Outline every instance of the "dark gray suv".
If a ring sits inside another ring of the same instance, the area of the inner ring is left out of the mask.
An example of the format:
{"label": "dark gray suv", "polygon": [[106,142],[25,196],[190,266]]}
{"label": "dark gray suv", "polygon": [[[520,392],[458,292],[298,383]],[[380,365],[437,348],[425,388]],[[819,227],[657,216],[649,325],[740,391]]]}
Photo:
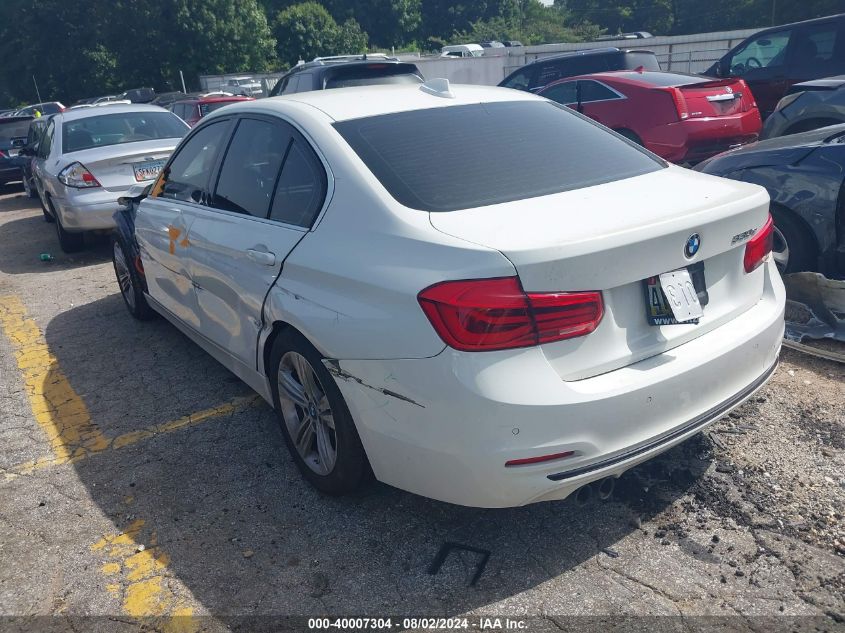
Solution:
{"label": "dark gray suv", "polygon": [[400,61],[395,58],[375,54],[373,55],[329,57],[317,58],[313,61],[295,67],[281,77],[270,93],[270,97],[308,91],[367,85],[400,84],[418,84],[424,81],[423,75],[415,64]]}
{"label": "dark gray suv", "polygon": [[634,70],[641,67],[647,71],[659,71],[660,67],[654,52],[645,50],[629,50],[610,47],[573,51],[553,56],[541,58],[514,71],[498,84],[499,86],[533,92],[537,92],[552,82],[564,78],[607,71],[622,70]]}

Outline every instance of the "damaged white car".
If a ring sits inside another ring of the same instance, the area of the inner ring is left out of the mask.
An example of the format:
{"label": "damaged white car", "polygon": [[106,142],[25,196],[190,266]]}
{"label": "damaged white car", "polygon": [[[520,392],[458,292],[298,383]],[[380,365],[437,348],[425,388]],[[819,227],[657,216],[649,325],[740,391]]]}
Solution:
{"label": "damaged white car", "polygon": [[784,288],[770,254],[772,229],[765,189],[674,167],[585,117],[532,94],[497,88],[456,86],[437,80],[418,86],[383,86],[312,92],[233,105],[209,115],[183,140],[154,186],[120,213],[114,244],[115,271],[128,309],[139,319],[160,312],[270,402],[278,412],[292,455],[305,477],[320,490],[336,494],[354,490],[372,473],[383,482],[428,497],[467,506],[502,507],[563,498],[589,483],[605,482],[695,434],[753,394],[774,372],[783,334]]}

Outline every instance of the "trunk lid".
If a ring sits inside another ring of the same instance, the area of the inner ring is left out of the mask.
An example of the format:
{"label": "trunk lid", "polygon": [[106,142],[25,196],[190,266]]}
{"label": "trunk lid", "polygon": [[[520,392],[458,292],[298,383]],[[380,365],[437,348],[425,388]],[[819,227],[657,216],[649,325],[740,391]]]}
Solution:
{"label": "trunk lid", "polygon": [[151,179],[140,181],[136,179],[134,165],[142,166],[147,162],[166,161],[181,139],[157,139],[159,140],[142,141],[95,148],[65,154],[63,158],[69,163],[78,162],[86,167],[106,190],[116,192],[123,192],[139,182],[151,182]]}
{"label": "trunk lid", "polygon": [[[526,292],[602,290],[606,314],[596,330],[588,336],[542,345],[546,357],[564,380],[578,380],[616,369],[666,351],[715,329],[758,303],[763,291],[763,267],[747,275],[743,268],[744,243],[751,237],[735,238],[764,224],[767,217],[769,198],[764,189],[741,182],[708,177],[676,166],[645,175],[544,197],[467,210],[430,214],[432,225],[441,232],[501,251],[513,264]],[[644,279],[703,261],[709,301],[698,324],[655,326],[647,324]],[[697,232],[702,242],[696,256],[687,260],[683,251],[688,238]]]}
{"label": "trunk lid", "polygon": [[686,103],[689,118],[718,117],[736,115],[747,111],[757,106],[750,90],[742,79],[724,79],[724,80],[712,81],[677,86],[675,90],[679,91]]}

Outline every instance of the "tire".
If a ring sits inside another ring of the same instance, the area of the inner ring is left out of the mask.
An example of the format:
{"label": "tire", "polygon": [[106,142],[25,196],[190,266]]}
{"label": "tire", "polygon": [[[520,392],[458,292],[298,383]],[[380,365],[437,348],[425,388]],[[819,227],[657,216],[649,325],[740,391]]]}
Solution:
{"label": "tire", "polygon": [[143,283],[135,266],[126,253],[132,253],[122,238],[116,235],[112,236],[112,260],[118,286],[125,304],[131,316],[140,321],[148,321],[155,318],[156,313],[149,305],[143,293]]}
{"label": "tire", "polygon": [[[320,491],[332,495],[342,495],[352,492],[364,484],[370,472],[369,465],[352,417],[340,391],[333,378],[323,364],[323,357],[300,333],[286,329],[275,338],[270,357],[270,380],[274,404],[286,443],[303,477]],[[310,373],[311,378],[300,379],[300,372]],[[305,421],[317,418],[316,427],[311,421],[307,427]]]}
{"label": "tire", "polygon": [[46,206],[42,197],[36,186],[35,190],[40,206],[41,206],[44,219],[47,223],[51,223],[55,222],[55,218],[50,213]]}
{"label": "tire", "polygon": [[62,225],[60,216],[56,213],[51,201],[47,198],[46,203],[49,207],[52,216],[55,220],[56,231],[60,247],[63,252],[68,254],[78,252],[84,248],[84,237],[83,233],[75,233],[67,232]]}
{"label": "tire", "polygon": [[35,199],[38,195],[37,191],[32,187],[30,183],[30,179],[24,175],[23,182],[25,193],[29,199]]}
{"label": "tire", "polygon": [[772,207],[771,211],[775,226],[775,231],[773,249],[773,256],[781,274],[788,274],[816,269],[816,247],[812,236],[809,232],[792,213],[784,209]]}

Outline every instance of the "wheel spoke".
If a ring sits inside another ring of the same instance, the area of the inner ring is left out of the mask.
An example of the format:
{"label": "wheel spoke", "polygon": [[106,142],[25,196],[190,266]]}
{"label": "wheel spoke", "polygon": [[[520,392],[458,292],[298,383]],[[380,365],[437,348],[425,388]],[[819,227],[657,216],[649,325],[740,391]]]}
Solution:
{"label": "wheel spoke", "polygon": [[316,429],[317,449],[319,456],[321,465],[326,473],[330,472],[334,465],[336,457],[336,449],[332,447],[328,432],[324,424],[320,422],[316,422]]}
{"label": "wheel spoke", "polygon": [[303,356],[296,354],[294,363],[300,382],[303,386],[306,397],[312,402],[317,403],[323,394],[317,385],[313,370],[308,362]]}
{"label": "wheel spoke", "polygon": [[308,406],[308,400],[303,387],[297,380],[289,369],[280,368],[279,377],[279,386],[287,398],[303,409],[307,410]]}
{"label": "wheel spoke", "polygon": [[314,436],[314,420],[309,416],[305,416],[297,430],[295,441],[297,449],[303,458],[307,458],[311,452]]}

